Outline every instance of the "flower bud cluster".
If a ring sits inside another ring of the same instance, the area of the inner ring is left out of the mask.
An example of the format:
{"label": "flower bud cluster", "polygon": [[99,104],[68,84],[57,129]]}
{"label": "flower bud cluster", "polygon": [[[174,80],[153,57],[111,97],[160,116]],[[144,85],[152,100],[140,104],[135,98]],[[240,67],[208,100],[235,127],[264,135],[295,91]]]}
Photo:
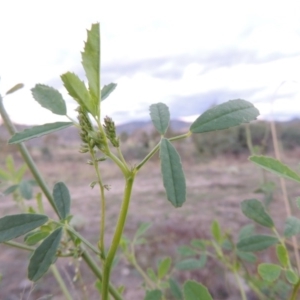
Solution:
{"label": "flower bud cluster", "polygon": [[96,132],[93,127],[87,113],[82,107],[78,107],[77,110],[79,114],[78,117],[79,122],[80,126],[80,135],[81,139],[84,144],[81,146],[80,151],[82,153],[88,152],[90,147],[92,150],[95,146],[102,150],[103,146],[103,137],[100,132]]}
{"label": "flower bud cluster", "polygon": [[106,135],[106,136],[110,141],[114,147],[119,147],[119,139],[116,135],[116,129],[114,121],[109,117],[107,115],[104,119],[104,125],[103,125]]}

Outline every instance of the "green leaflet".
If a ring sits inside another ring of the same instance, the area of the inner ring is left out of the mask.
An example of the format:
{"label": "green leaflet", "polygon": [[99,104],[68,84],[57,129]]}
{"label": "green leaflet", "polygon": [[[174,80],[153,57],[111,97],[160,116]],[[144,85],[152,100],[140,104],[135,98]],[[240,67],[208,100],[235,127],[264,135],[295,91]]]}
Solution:
{"label": "green leaflet", "polygon": [[89,111],[93,114],[91,115],[97,116],[99,111],[100,99],[100,68],[101,64],[100,53],[100,23],[92,24],[91,29],[87,31],[87,40],[85,43],[84,50],[81,54],[82,58],[82,64],[86,74],[88,81],[89,85],[89,89],[92,100],[92,105],[93,111]]}
{"label": "green leaflet", "polygon": [[258,266],[258,272],[263,279],[269,282],[273,282],[277,280],[279,277],[282,270],[280,266],[278,265],[266,263],[263,263]]}
{"label": "green leaflet", "polygon": [[56,183],[53,189],[53,199],[57,208],[57,210],[61,219],[64,219],[69,215],[70,211],[70,196],[69,191],[66,185],[62,182],[57,182],[59,183]]}
{"label": "green leaflet", "polygon": [[243,226],[240,230],[238,236],[238,241],[246,237],[250,236],[254,234],[254,224],[250,224]]}
{"label": "green leaflet", "polygon": [[176,262],[175,268],[178,270],[194,270],[202,268],[205,266],[207,260],[207,256],[203,254],[204,255],[201,255],[200,259],[193,259],[195,258],[186,259],[177,263]]}
{"label": "green leaflet", "polygon": [[156,104],[152,104],[150,107],[150,113],[151,119],[157,131],[162,135],[164,135],[166,132],[168,128],[170,119],[170,114],[168,106],[163,103],[158,103]]}
{"label": "green leaflet", "polygon": [[238,99],[236,100],[231,100],[222,104],[216,106],[206,111],[196,119],[192,125],[191,124],[190,131],[193,133],[199,133],[212,131],[225,129],[255,120],[259,114],[259,111],[252,105],[254,104],[244,100]]}
{"label": "green leaflet", "polygon": [[292,285],[296,285],[299,279],[298,275],[292,270],[286,270],[285,272],[285,276],[288,282],[292,284]]}
{"label": "green leaflet", "polygon": [[292,216],[289,216],[286,220],[284,228],[284,236],[288,238],[291,237],[300,233],[300,219],[297,218]]}
{"label": "green leaflet", "polygon": [[0,219],[0,243],[5,242],[20,236],[27,233],[36,228],[42,225],[48,221],[48,217],[44,215],[36,214],[18,214],[14,215],[9,215],[4,217]]}
{"label": "green leaflet", "polygon": [[272,228],[274,225],[273,221],[269,214],[266,212],[264,207],[261,203],[261,202],[255,199],[250,199],[242,201],[241,205],[241,209],[244,214],[244,215],[261,225],[270,228]]}
{"label": "green leaflet", "polygon": [[209,300],[213,300],[213,299],[208,290],[205,286],[201,284],[194,281],[188,280],[190,281],[186,281],[184,285],[184,299],[187,300]]}
{"label": "green leaflet", "polygon": [[33,253],[33,255],[31,256],[28,268],[28,278],[34,282],[41,278],[48,270],[51,265],[56,259],[56,252],[59,245],[62,234],[62,228],[58,228],[47,237],[39,246]]}
{"label": "green leaflet", "polygon": [[161,279],[168,273],[171,266],[171,259],[172,258],[168,257],[164,259],[159,263],[158,270],[158,279]]}
{"label": "green leaflet", "polygon": [[59,115],[66,115],[67,111],[66,104],[62,96],[59,91],[53,88],[46,85],[41,84],[37,84],[34,88],[31,89],[34,99],[43,107],[49,110],[53,113]]}
{"label": "green leaflet", "polygon": [[147,291],[146,296],[144,299],[145,300],[161,300],[162,296],[162,292],[159,290],[153,290],[151,291]]}
{"label": "green leaflet", "polygon": [[300,182],[300,178],[299,174],[298,174],[289,168],[288,166],[273,158],[265,156],[250,156],[249,160],[263,168],[282,177],[293,180],[299,182]]}
{"label": "green leaflet", "polygon": [[136,239],[145,234],[145,232],[153,225],[150,223],[145,223],[147,222],[143,223],[142,223],[137,230],[135,234],[135,239]]}
{"label": "green leaflet", "polygon": [[20,83],[18,84],[17,84],[10,89],[6,92],[6,95],[11,94],[17,91],[18,90],[23,88],[24,86],[24,84]]}
{"label": "green leaflet", "polygon": [[186,196],[186,187],[185,178],[182,167],[181,161],[179,155],[174,147],[167,139],[164,138],[161,140],[160,151],[161,169],[163,180],[164,185],[167,195],[169,201],[176,207],[180,207],[185,202]]}
{"label": "green leaflet", "polygon": [[38,137],[69,127],[74,124],[71,122],[56,122],[54,123],[50,123],[30,128],[18,133],[14,134],[8,142],[10,144],[14,144],[22,142]]}
{"label": "green leaflet", "polygon": [[20,185],[13,185],[9,187],[4,191],[3,190],[3,194],[6,196],[14,192],[19,186]]}
{"label": "green leaflet", "polygon": [[32,184],[30,180],[22,180],[19,185],[19,188],[21,195],[24,199],[29,200],[33,198]]}
{"label": "green leaflet", "polygon": [[32,232],[28,234],[24,237],[24,242],[28,245],[34,245],[36,244],[45,238],[49,235],[49,232],[38,230],[40,231]]}
{"label": "green leaflet", "polygon": [[277,243],[278,243],[278,241],[277,237],[266,235],[254,235],[241,239],[237,244],[237,249],[241,251],[246,252],[258,251],[266,249],[271,246]]}
{"label": "green leaflet", "polygon": [[104,101],[115,89],[117,85],[118,84],[113,83],[109,83],[111,84],[105,85],[104,86],[101,90],[101,101]]}
{"label": "green leaflet", "polygon": [[180,287],[178,283],[174,279],[170,278],[169,281],[170,289],[173,296],[176,300],[183,300],[183,295]]}
{"label": "green leaflet", "polygon": [[215,219],[212,223],[211,227],[211,231],[212,235],[217,242],[218,243],[220,244],[222,241],[222,234],[219,222],[216,220]]}
{"label": "green leaflet", "polygon": [[280,263],[284,268],[288,267],[289,263],[289,255],[286,248],[281,244],[278,244],[276,248],[276,252],[278,260]]}
{"label": "green leaflet", "polygon": [[98,115],[96,111],[91,98],[90,94],[83,81],[81,81],[79,77],[75,74],[70,72],[68,72],[60,76],[63,82],[66,89],[71,97],[82,107],[83,107],[94,116]]}
{"label": "green leaflet", "polygon": [[250,252],[245,252],[237,251],[237,256],[241,259],[250,263],[255,263],[257,259],[256,255]]}

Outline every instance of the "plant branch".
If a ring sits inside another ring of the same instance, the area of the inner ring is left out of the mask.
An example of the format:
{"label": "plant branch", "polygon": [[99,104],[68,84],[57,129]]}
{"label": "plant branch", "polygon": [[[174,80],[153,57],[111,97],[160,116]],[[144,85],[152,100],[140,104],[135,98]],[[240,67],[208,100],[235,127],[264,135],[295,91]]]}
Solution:
{"label": "plant branch", "polygon": [[[146,162],[150,160],[159,149],[160,147],[160,141],[150,152],[135,168],[137,171],[141,169]],[[169,139],[170,142],[182,139],[189,137],[192,133],[189,131],[188,133],[181,135],[170,138]]]}
{"label": "plant branch", "polygon": [[55,264],[52,264],[50,267],[51,270],[62,291],[64,295],[66,300],[73,300],[73,298],[70,294],[68,289],[65,284],[64,281],[59,272],[58,269]]}
{"label": "plant branch", "polygon": [[67,225],[66,226],[66,230],[78,238],[88,247],[96,254],[100,256],[101,254],[97,248],[96,248],[87,240],[80,234],[74,230],[71,226]]}
{"label": "plant branch", "polygon": [[112,241],[111,245],[106,258],[104,262],[103,276],[102,289],[102,300],[107,300],[108,294],[108,286],[112,264],[121,239],[127,216],[131,195],[134,180],[136,173],[132,172],[126,179],[124,194],[122,204],[119,215],[114,235]]}

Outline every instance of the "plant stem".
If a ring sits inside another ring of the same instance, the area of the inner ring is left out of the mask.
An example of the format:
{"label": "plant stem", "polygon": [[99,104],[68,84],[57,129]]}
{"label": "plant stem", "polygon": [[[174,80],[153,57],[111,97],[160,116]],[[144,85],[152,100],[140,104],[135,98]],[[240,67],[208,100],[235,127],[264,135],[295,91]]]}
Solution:
{"label": "plant stem", "polygon": [[[280,177],[281,191],[282,189],[283,198],[285,206],[287,217],[289,217],[293,214],[291,214],[291,209],[290,204],[288,198],[286,184],[284,178]],[[275,156],[277,160],[281,160],[279,147],[276,128],[274,120],[272,120],[271,123],[271,131],[273,143],[275,154]],[[293,235],[292,239],[294,254],[296,259],[298,274],[300,273],[300,258],[298,250],[298,245],[297,238]]]}
{"label": "plant stem", "polygon": [[156,287],[154,286],[152,281],[149,277],[143,270],[138,263],[136,259],[135,252],[135,247],[134,247],[136,239],[134,239],[131,245],[131,254],[129,260],[135,268],[140,274],[144,279],[146,284],[147,284],[150,289],[154,289]]}
{"label": "plant stem", "polygon": [[96,254],[100,256],[101,254],[97,248],[96,248],[80,234],[74,230],[71,226],[67,225],[66,226],[67,231],[68,231],[72,234],[77,237],[88,247]]}
{"label": "plant stem", "polygon": [[297,296],[300,285],[300,280],[298,280],[297,284],[294,286],[292,294],[290,300],[296,300],[298,299]]}
{"label": "plant stem", "polygon": [[17,248],[24,250],[30,251],[34,251],[35,249],[36,248],[32,247],[16,242],[12,241],[6,241],[8,242],[4,242],[2,243],[12,247]]}
{"label": "plant stem", "polygon": [[63,279],[60,274],[55,264],[52,264],[50,267],[51,270],[62,291],[64,295],[66,300],[73,300],[73,298],[70,294],[68,289],[65,284]]}
{"label": "plant stem", "polygon": [[[159,149],[160,145],[160,141],[151,151],[136,167],[137,172],[146,162],[150,160]],[[189,131],[188,133],[177,136],[170,138],[169,139],[170,142],[182,139],[189,137],[192,133]]]}
{"label": "plant stem", "polygon": [[93,163],[96,173],[100,189],[100,200],[101,210],[100,214],[101,218],[100,223],[100,235],[99,239],[98,248],[99,248],[101,257],[104,258],[105,248],[104,242],[105,230],[105,223],[106,209],[106,205],[104,188],[100,173],[99,166],[97,160],[96,160],[94,151],[90,147],[90,152],[93,162]]}
{"label": "plant stem", "polygon": [[244,290],[242,284],[239,274],[235,271],[237,270],[234,270],[233,273],[235,277],[239,287],[242,299],[245,300],[247,300],[247,298]]}
{"label": "plant stem", "polygon": [[[82,256],[84,260],[96,277],[102,282],[103,280],[103,276],[101,272],[97,267],[95,263],[92,258],[87,251],[84,250],[82,254]],[[116,289],[112,284],[109,284],[108,287],[109,292],[112,297],[116,300],[123,300],[122,296],[119,293]]]}
{"label": "plant stem", "polygon": [[130,176],[127,176],[122,204],[119,215],[114,235],[112,241],[111,245],[106,258],[104,262],[103,274],[102,289],[102,300],[108,300],[108,287],[110,276],[111,269],[114,258],[120,242],[126,220],[127,215],[131,196],[132,189],[136,172],[131,172]]}
{"label": "plant stem", "polygon": [[[17,145],[22,156],[27,165],[34,177],[40,187],[51,205],[56,214],[59,215],[57,209],[50,191],[47,186],[44,180],[38,170],[37,167],[27,149],[27,148],[24,143],[20,143]],[[3,105],[2,97],[0,95],[0,113],[5,125],[7,129],[11,135],[13,135],[18,132],[17,131],[15,127],[11,121]]]}

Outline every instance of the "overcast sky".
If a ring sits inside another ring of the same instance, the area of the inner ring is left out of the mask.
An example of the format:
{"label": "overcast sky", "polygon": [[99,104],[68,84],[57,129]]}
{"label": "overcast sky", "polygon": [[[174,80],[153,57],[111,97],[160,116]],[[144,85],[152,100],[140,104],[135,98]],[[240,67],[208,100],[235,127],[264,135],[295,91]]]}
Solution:
{"label": "overcast sky", "polygon": [[118,123],[134,120],[149,119],[148,113],[149,105],[158,102],[164,102],[170,107],[171,117],[192,120],[212,105],[232,99],[241,98],[252,102],[260,111],[264,118],[276,117],[281,120],[300,116],[300,0],[288,0],[280,1],[254,0],[250,1],[234,0],[205,1],[195,0],[176,1],[162,0],[143,1],[139,0],[51,0],[12,0],[1,1],[0,36],[0,91],[2,95],[15,84],[21,82],[25,84],[24,89],[4,99],[5,106],[14,121],[23,124],[38,124],[66,119],[56,117],[33,101],[30,90],[37,82],[55,87],[61,91],[68,103],[68,114],[74,117],[76,105],[65,92],[59,76],[68,71],[75,72],[84,80],[84,73],[80,63],[80,52],[83,48],[83,42],[86,38],[86,30],[95,22],[101,22],[102,69],[102,84],[113,82],[118,84],[117,89],[103,104],[103,114],[111,116]]}

